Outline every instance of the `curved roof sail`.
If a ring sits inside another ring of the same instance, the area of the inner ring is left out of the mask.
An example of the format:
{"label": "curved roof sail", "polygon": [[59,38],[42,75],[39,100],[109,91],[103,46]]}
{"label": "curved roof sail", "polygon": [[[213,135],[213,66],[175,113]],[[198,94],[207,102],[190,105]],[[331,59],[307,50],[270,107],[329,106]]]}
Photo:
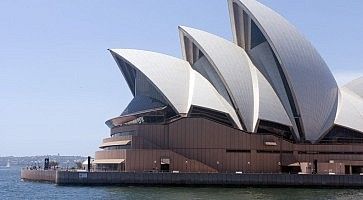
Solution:
{"label": "curved roof sail", "polygon": [[[203,31],[187,27],[181,26],[179,27],[182,46],[183,55],[192,54],[195,59],[195,50],[188,49],[186,44],[185,37],[197,47],[198,53],[200,50],[207,59],[213,68],[207,70],[215,70],[219,76],[227,91],[233,105],[247,131],[253,132],[256,126],[258,115],[258,93],[254,93],[254,87],[256,87],[257,81],[257,76],[250,71],[252,67],[245,57],[243,49],[228,41],[219,37]],[[196,60],[187,60],[192,64]]]}
{"label": "curved roof sail", "polygon": [[[258,78],[258,86],[260,99],[259,100],[260,107],[259,108],[259,119],[267,120],[268,121],[277,123],[291,127],[293,126],[293,124],[290,119],[281,102],[277,95],[269,83],[263,75],[256,69]],[[296,131],[295,134],[294,138],[299,138],[299,136]]]}
{"label": "curved roof sail", "polygon": [[[154,87],[164,98],[168,105],[170,105],[177,113],[186,115],[189,111],[192,105],[195,105],[226,113],[230,116],[236,126],[241,129],[242,128],[232,106],[224,99],[204,77],[194,70],[192,68],[188,62],[177,58],[162,54],[148,51],[128,49],[113,49],[109,51],[117,61],[118,65],[122,61],[129,65],[129,70],[133,69],[142,74],[141,78],[145,80],[129,79],[129,81],[134,81],[135,83],[129,83],[129,85],[135,85],[135,101],[142,103],[152,101],[157,102],[157,100],[150,100],[150,98],[142,98],[137,95],[138,87],[144,87],[147,83],[151,83]],[[136,105],[132,104],[129,108],[135,109],[139,109],[139,106],[143,108],[148,106],[143,105]],[[140,91],[141,95],[148,95],[147,92],[151,90],[147,86],[146,91]],[[159,105],[163,104],[163,102],[156,103]],[[141,86],[136,83],[142,83]],[[128,81],[127,77],[124,78]]]}
{"label": "curved roof sail", "polygon": [[351,91],[362,98],[363,98],[363,77],[359,77],[361,78],[358,78],[350,82],[345,85],[344,84],[344,88],[349,90]]}
{"label": "curved roof sail", "polygon": [[363,134],[363,76],[350,82],[345,85],[340,89],[341,95],[339,99],[339,107],[335,121],[335,124],[351,129],[362,132]]}
{"label": "curved roof sail", "polygon": [[351,129],[362,132],[363,134],[363,98],[344,88],[341,91],[341,96],[339,102],[339,109],[335,120],[335,124],[338,125]]}
{"label": "curved roof sail", "polygon": [[[188,63],[180,59],[165,55],[148,51],[128,49],[113,49],[109,50],[116,60],[120,59],[130,65],[133,69],[137,70],[146,76],[157,90],[159,90],[160,94],[164,95],[168,102],[174,109],[178,113],[184,114],[188,112],[187,107],[187,101],[185,97],[188,95],[188,87],[186,87],[189,82],[189,69],[185,66],[188,66]],[[173,81],[171,84],[171,79]]]}
{"label": "curved roof sail", "polygon": [[[293,25],[277,13],[255,0],[228,0],[233,34],[235,43],[244,48],[253,59],[257,67],[265,76],[271,84],[283,103],[286,110],[291,110],[295,122],[301,136],[310,141],[314,142],[333,125],[338,103],[338,86],[332,74],[323,59],[309,41],[302,36]],[[267,61],[265,57],[271,57],[270,62],[258,62],[258,60],[263,61]],[[258,47],[262,49],[254,53],[253,49]],[[265,45],[265,47],[260,46],[258,45]],[[275,75],[271,74],[273,71]]]}
{"label": "curved roof sail", "polygon": [[[232,100],[234,106],[248,131],[253,132],[257,131],[257,125],[258,119],[263,119],[292,127],[292,124],[278,97],[269,83],[254,65],[244,50],[236,45],[224,39],[206,32],[191,28],[185,27],[180,27],[180,36],[182,45],[183,55],[190,55],[183,57],[191,63],[198,64],[196,71],[202,74],[207,74],[207,72],[215,70],[218,77],[227,89],[228,95]],[[214,75],[208,75],[207,79],[212,83],[215,81]],[[202,56],[195,56],[196,53],[204,55]],[[203,62],[201,66],[198,65],[201,60]],[[192,49],[188,49],[187,46],[192,46]],[[185,44],[189,41],[192,44]]]}

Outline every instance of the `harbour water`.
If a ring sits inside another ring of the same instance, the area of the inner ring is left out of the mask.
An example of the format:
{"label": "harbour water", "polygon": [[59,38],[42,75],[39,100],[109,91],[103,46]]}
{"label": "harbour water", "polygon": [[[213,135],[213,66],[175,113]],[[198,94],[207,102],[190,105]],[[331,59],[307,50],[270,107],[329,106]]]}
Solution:
{"label": "harbour water", "polygon": [[58,186],[54,184],[46,183],[24,181],[20,180],[20,167],[12,167],[10,168],[0,168],[0,199],[59,199],[244,199],[248,200],[259,199],[267,200],[272,199],[323,199],[340,199],[344,200],[353,199],[363,199],[363,189],[320,189],[268,188],[202,188],[180,187],[92,187],[70,186]]}

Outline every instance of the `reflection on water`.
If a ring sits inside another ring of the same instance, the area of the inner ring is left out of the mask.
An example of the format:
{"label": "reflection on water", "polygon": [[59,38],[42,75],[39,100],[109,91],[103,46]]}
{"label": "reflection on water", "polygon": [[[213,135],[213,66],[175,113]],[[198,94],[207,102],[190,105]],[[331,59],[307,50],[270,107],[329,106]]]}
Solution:
{"label": "reflection on water", "polygon": [[169,187],[91,187],[57,186],[53,184],[22,181],[20,179],[20,168],[13,168],[8,169],[0,168],[0,199],[44,199],[48,198],[53,199],[247,199],[245,200],[261,199],[265,200],[272,199],[334,199],[363,199],[363,190],[353,189],[300,189],[288,188],[284,189],[278,188],[213,188]]}

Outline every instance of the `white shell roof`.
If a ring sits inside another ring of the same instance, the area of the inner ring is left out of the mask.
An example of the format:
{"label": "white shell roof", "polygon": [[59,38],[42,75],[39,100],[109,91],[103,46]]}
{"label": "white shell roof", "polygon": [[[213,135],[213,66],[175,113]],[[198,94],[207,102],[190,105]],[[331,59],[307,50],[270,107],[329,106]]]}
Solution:
{"label": "white shell roof", "polygon": [[[333,125],[338,103],[338,86],[332,74],[324,61],[314,47],[299,33],[295,27],[291,25],[288,21],[274,11],[255,0],[229,0],[229,5],[235,3],[243,9],[247,13],[260,29],[268,41],[280,64],[292,93],[293,99],[301,118],[303,128],[306,140],[315,141],[327,130]],[[234,21],[233,10],[230,5],[230,10],[232,22]],[[236,38],[236,28],[233,27],[234,38]]]}
{"label": "white shell roof", "polygon": [[[277,95],[274,91],[272,87],[263,75],[256,69],[258,78],[259,100],[259,119],[268,120],[266,121],[274,122],[285,125],[289,126],[293,126],[280,100]],[[300,137],[297,135],[295,135],[295,137]]]}
{"label": "white shell roof", "polygon": [[361,78],[354,80],[347,84],[342,87],[340,91],[341,95],[339,99],[339,109],[335,120],[335,124],[362,132],[363,134],[363,76]]}
{"label": "white shell roof", "polygon": [[123,49],[112,49],[111,52],[114,56],[118,57],[127,62],[133,67],[143,73],[165,97],[176,110],[179,113],[186,114],[192,105],[196,105],[229,114],[237,126],[241,129],[241,125],[235,112],[231,105],[224,99],[206,79],[197,72],[192,69],[189,63],[183,60],[163,54],[143,50]]}
{"label": "white shell roof", "polygon": [[341,95],[339,105],[339,110],[337,114],[337,116],[335,120],[335,124],[351,129],[362,132],[363,134],[363,100],[362,98],[351,91],[346,89],[347,88],[342,88],[341,91]]}
{"label": "white shell roof", "polygon": [[[254,93],[254,86],[257,82],[257,76],[256,76],[250,72],[252,67],[246,58],[244,60],[245,54],[244,50],[231,42],[209,33],[189,27],[179,26],[180,33],[193,41],[208,59],[208,60],[219,74],[225,85],[235,107],[246,127],[247,131],[253,132],[256,126],[258,115],[258,93]],[[183,53],[187,50],[183,49]]]}
{"label": "white shell roof", "polygon": [[[292,126],[291,122],[277,95],[276,94],[270,84],[254,65],[244,50],[236,45],[224,39],[206,32],[191,28],[185,27],[181,27],[181,36],[186,36],[191,40],[199,45],[199,47],[218,71],[221,77],[229,88],[229,95],[235,99],[236,106],[240,109],[241,116],[248,128],[250,128],[252,132],[257,131],[257,119],[261,119],[282,124],[288,126]],[[183,50],[185,54],[186,49]]]}
{"label": "white shell roof", "polygon": [[151,80],[151,81],[169,101],[170,105],[174,107],[179,113],[188,113],[187,101],[185,97],[188,95],[188,91],[189,77],[190,69],[188,69],[188,63],[182,60],[166,55],[148,51],[129,49],[111,49],[111,53],[117,56],[123,60],[127,62],[140,71]]}
{"label": "white shell roof", "polygon": [[190,88],[191,94],[189,98],[190,105],[194,105],[203,107],[208,108],[226,113],[230,115],[230,116],[234,121],[237,125],[239,129],[242,129],[241,125],[235,112],[233,107],[220,95],[210,82],[197,72],[196,71],[191,69],[191,75]]}
{"label": "white shell roof", "polygon": [[344,88],[348,89],[354,93],[362,98],[363,98],[363,77],[361,77],[359,78],[354,80],[345,85]]}

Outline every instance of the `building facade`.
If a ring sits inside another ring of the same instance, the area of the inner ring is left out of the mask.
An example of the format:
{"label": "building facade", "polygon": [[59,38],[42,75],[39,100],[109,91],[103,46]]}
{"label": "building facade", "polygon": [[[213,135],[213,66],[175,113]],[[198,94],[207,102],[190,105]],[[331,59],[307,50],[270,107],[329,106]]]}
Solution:
{"label": "building facade", "polygon": [[110,49],[111,53],[122,73],[134,97],[119,117],[113,118],[105,122],[111,131],[110,137],[103,140],[100,151],[96,152],[94,162],[96,170],[127,171],[211,172],[266,173],[313,173],[350,174],[363,172],[363,77],[339,88],[333,76],[325,62],[309,41],[292,25],[285,19],[274,11],[255,0],[228,0],[230,18],[234,41],[231,42],[209,33],[189,27],[179,26],[179,33],[183,59],[148,51],[125,49]]}

